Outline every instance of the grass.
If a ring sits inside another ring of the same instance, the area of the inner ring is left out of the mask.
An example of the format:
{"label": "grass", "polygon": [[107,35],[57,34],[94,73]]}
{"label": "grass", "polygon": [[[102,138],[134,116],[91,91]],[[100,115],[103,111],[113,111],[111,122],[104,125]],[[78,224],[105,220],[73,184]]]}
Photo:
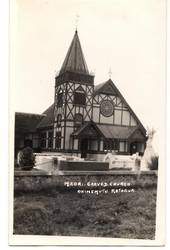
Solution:
{"label": "grass", "polygon": [[73,236],[104,237],[129,238],[134,239],[154,239],[155,231],[156,203],[156,186],[151,187],[138,187],[134,193],[101,194],[97,196],[93,194],[77,194],[75,190],[65,192],[56,190],[51,193],[49,190],[41,192],[42,191],[31,193],[19,193],[15,195],[14,204],[14,234],[52,235]]}

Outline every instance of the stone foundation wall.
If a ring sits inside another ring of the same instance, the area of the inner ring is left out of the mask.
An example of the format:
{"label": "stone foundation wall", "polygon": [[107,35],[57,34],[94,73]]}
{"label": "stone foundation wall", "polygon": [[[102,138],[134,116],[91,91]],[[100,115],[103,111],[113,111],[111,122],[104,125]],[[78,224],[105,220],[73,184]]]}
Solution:
{"label": "stone foundation wall", "polygon": [[[50,175],[46,173],[41,172],[23,171],[16,171],[14,178],[14,188],[15,192],[36,192],[45,190],[52,189],[57,191],[58,189],[62,190],[66,190],[65,182],[73,183],[82,183],[86,185],[82,188],[88,188],[87,183],[99,183],[98,188],[103,188],[103,183],[109,184],[110,183],[130,183],[131,187],[138,188],[157,186],[157,172],[153,171],[141,172],[140,174],[136,172],[124,171],[117,171],[107,174],[103,173],[99,175],[96,173],[89,173],[83,174],[74,172],[75,173],[69,173],[69,175]],[[72,188],[77,188],[76,184]]]}

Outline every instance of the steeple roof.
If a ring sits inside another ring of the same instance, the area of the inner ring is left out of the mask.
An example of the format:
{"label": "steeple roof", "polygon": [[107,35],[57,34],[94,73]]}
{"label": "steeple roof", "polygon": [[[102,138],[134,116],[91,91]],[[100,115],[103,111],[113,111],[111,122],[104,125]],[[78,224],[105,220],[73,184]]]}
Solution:
{"label": "steeple roof", "polygon": [[65,73],[63,72],[70,71],[76,73],[87,74],[88,76],[89,72],[88,69],[83,53],[78,35],[78,33],[76,29],[73,39],[69,48],[66,56],[60,71],[60,74]]}

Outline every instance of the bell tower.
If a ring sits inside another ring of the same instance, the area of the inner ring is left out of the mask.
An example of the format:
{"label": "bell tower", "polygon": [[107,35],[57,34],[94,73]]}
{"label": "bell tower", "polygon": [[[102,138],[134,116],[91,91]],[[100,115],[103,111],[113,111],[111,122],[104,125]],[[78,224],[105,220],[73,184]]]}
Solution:
{"label": "bell tower", "polygon": [[54,119],[54,141],[53,148],[58,151],[67,152],[78,152],[79,147],[78,142],[73,140],[72,134],[87,122],[91,121],[93,117],[93,102],[94,80],[94,75],[90,74],[84,57],[77,31],[76,29],[74,36],[63,63],[59,73],[55,78],[55,96]]}

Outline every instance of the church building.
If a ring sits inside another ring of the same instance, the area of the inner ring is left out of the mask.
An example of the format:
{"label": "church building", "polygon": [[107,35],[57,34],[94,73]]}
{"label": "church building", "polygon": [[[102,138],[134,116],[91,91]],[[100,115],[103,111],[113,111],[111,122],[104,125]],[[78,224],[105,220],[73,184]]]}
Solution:
{"label": "church building", "polygon": [[[94,75],[89,72],[81,46],[77,30],[76,30],[72,41],[58,75],[55,78],[55,93],[54,102],[41,116],[40,114],[35,123],[34,134],[36,138],[36,147],[43,151],[54,151],[78,155],[84,158],[89,158],[102,159],[103,155],[110,150],[114,150],[119,154],[132,154],[138,152],[142,155],[145,149],[146,137],[146,131],[144,127],[111,79],[100,84],[94,85]],[[34,147],[34,138],[30,136],[29,130],[23,139],[31,139]],[[16,113],[16,127],[18,119],[22,120],[22,113]]]}

